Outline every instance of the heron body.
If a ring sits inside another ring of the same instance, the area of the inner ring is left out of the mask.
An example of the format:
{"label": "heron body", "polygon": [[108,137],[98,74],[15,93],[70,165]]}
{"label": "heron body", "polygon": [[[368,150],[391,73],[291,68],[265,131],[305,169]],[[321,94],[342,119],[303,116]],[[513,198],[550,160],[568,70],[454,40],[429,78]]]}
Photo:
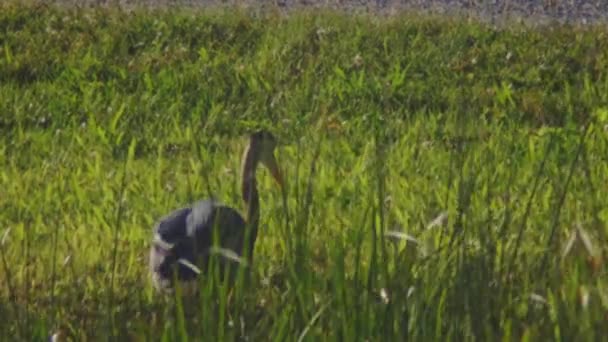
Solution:
{"label": "heron body", "polygon": [[268,167],[281,186],[282,182],[273,152],[276,142],[270,133],[263,131],[251,134],[250,143],[244,154],[242,172],[242,194],[247,210],[246,219],[241,216],[238,211],[213,199],[199,201],[189,207],[178,209],[160,219],[154,229],[154,236],[150,252],[150,269],[154,286],[158,291],[172,291],[175,280],[192,285],[198,277],[206,272],[210,255],[216,246],[223,252],[222,266],[239,260],[243,253],[246,241],[250,242],[246,260],[252,260],[259,218],[259,197],[256,184],[256,168],[260,162]]}
{"label": "heron body", "polygon": [[[222,248],[233,251],[242,251],[244,242],[246,224],[243,218],[235,209],[221,204],[213,200],[205,200],[194,203],[191,207],[178,209],[161,219],[155,229],[155,242],[151,250],[150,259],[151,267],[154,271],[154,285],[160,290],[172,288],[173,274],[175,270],[178,281],[194,281],[200,273],[205,271],[213,241],[214,227],[217,227],[219,243]],[[158,242],[163,241],[165,245]],[[200,264],[203,268],[196,266]]]}

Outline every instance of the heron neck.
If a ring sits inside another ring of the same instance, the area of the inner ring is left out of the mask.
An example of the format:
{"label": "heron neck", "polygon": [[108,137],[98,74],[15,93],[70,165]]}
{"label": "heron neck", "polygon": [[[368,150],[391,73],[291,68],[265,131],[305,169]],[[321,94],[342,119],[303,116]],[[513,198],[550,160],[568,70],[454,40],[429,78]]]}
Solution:
{"label": "heron neck", "polygon": [[253,247],[257,236],[260,206],[259,201],[259,196],[257,188],[256,175],[256,171],[259,160],[257,154],[249,145],[244,154],[242,164],[242,197],[246,207],[246,222],[251,231],[249,239],[250,243],[250,256],[253,251]]}

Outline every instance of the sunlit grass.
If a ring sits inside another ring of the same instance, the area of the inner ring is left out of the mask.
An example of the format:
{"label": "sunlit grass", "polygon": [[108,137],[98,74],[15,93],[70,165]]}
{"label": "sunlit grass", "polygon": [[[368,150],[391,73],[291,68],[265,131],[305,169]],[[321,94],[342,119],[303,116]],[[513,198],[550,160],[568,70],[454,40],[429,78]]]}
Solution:
{"label": "sunlit grass", "polygon": [[[0,311],[2,337],[20,340],[42,339],[62,329],[76,340],[112,338],[175,340],[203,337],[207,340],[397,340],[500,339],[595,340],[607,335],[608,295],[604,259],[608,230],[608,43],[605,27],[494,28],[476,23],[408,15],[385,18],[321,12],[298,13],[288,16],[223,11],[147,10],[123,11],[117,8],[63,9],[2,3],[0,7]],[[261,228],[250,277],[243,277],[232,292],[214,275],[201,279],[199,297],[180,303],[154,294],[146,269],[153,224],[168,211],[211,196],[242,211],[238,175],[246,132],[259,127],[270,128],[279,138],[278,158],[288,183],[285,199],[266,172],[260,172]]]}

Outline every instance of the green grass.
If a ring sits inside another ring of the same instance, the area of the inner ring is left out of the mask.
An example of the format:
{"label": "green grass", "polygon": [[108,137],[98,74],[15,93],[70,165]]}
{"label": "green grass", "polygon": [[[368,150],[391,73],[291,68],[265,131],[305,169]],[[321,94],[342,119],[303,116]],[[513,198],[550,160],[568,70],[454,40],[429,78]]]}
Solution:
{"label": "green grass", "polygon": [[[0,8],[0,238],[0,335],[6,340],[42,340],[61,328],[77,340],[128,338],[132,340],[312,340],[598,340],[608,334],[608,285],[604,258],[608,232],[608,32],[604,26],[527,28],[517,24],[499,29],[475,22],[410,14],[388,17],[305,11],[287,16],[230,10],[70,9],[3,2]],[[280,139],[278,157],[288,182],[285,207],[281,193],[266,172],[259,173],[262,223],[250,279],[239,283],[229,303],[226,289],[215,275],[201,280],[201,296],[178,305],[153,293],[147,272],[147,256],[152,227],[158,218],[176,208],[212,195],[242,211],[237,178],[246,132],[259,127],[270,128]]]}

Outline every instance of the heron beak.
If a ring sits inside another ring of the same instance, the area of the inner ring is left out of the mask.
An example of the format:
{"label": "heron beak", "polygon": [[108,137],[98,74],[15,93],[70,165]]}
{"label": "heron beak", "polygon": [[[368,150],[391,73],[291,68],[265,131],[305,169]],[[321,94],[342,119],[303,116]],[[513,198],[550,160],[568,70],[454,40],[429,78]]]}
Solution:
{"label": "heron beak", "polygon": [[271,154],[267,160],[265,161],[266,167],[270,170],[271,174],[275,180],[279,185],[282,189],[284,186],[284,181],[274,154]]}

